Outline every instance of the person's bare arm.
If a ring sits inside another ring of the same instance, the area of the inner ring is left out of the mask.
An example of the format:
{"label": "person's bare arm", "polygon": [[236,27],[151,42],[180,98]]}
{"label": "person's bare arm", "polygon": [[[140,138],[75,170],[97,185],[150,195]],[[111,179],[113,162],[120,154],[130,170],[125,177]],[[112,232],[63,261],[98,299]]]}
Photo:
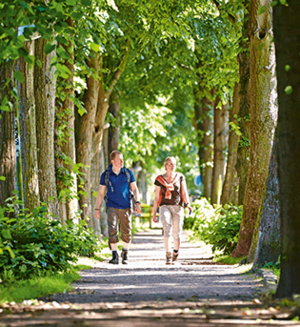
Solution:
{"label": "person's bare arm", "polygon": [[189,202],[189,198],[187,186],[185,177],[182,182],[183,198],[184,196],[185,203],[187,203],[187,207],[191,213],[192,209],[192,208]]}
{"label": "person's bare arm", "polygon": [[152,218],[154,222],[157,222],[156,212],[157,212],[158,205],[160,194],[161,187],[156,185],[155,186],[155,193],[153,205],[153,214]]}
{"label": "person's bare arm", "polygon": [[[138,189],[136,182],[132,182],[131,184],[130,182],[130,186],[134,194],[135,201],[140,201],[140,197]],[[139,203],[136,204],[135,212],[137,215],[141,213],[141,204]]]}
{"label": "person's bare arm", "polygon": [[95,208],[95,217],[96,219],[100,219],[100,206],[103,199],[105,193],[106,187],[105,185],[101,185],[100,184],[99,189],[97,196]]}

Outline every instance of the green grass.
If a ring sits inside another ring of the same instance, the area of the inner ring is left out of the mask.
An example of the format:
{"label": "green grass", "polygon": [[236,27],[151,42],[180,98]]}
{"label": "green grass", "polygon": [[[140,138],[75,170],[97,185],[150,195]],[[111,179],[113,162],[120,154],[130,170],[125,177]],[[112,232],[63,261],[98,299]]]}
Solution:
{"label": "green grass", "polygon": [[71,272],[59,273],[55,273],[49,274],[43,277],[36,276],[26,280],[14,281],[0,285],[0,305],[9,302],[21,302],[24,300],[34,299],[40,297],[55,293],[62,293],[66,291],[70,291],[72,288],[70,285],[70,283],[81,278],[77,271],[84,269],[90,269],[90,266],[83,265],[79,265]]}
{"label": "green grass", "polygon": [[247,257],[235,258],[230,256],[232,255],[220,255],[222,256],[218,256],[214,257],[213,261],[216,262],[221,262],[225,264],[230,264],[232,265],[240,263],[244,258],[246,258]]}
{"label": "green grass", "polygon": [[280,268],[272,267],[272,269],[275,275],[276,275],[278,279],[279,281],[280,275]]}

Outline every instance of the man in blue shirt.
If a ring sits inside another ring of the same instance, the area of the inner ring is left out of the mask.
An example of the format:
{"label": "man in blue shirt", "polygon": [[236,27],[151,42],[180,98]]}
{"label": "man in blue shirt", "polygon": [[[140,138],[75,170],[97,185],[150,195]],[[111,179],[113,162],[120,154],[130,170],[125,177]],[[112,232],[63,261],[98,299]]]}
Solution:
{"label": "man in blue shirt", "polygon": [[112,251],[112,259],[108,262],[114,264],[119,264],[119,258],[117,250],[117,246],[119,241],[118,234],[118,219],[120,223],[121,238],[123,242],[123,247],[121,255],[123,264],[128,264],[128,252],[131,239],[131,192],[132,190],[136,205],[135,210],[136,215],[141,212],[141,204],[139,200],[139,193],[133,173],[124,166],[124,161],[122,153],[120,151],[114,150],[110,155],[111,164],[101,176],[99,189],[96,202],[95,215],[95,219],[100,219],[100,212],[99,208],[105,193],[106,188],[107,189],[106,200],[106,208],[108,225],[109,241],[109,245]]}

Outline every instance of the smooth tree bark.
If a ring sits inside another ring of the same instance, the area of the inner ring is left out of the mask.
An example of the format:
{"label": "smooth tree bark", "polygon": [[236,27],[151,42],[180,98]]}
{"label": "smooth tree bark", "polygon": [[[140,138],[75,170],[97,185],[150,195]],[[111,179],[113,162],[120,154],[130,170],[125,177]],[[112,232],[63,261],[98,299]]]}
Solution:
{"label": "smooth tree bark", "polygon": [[250,65],[249,44],[250,40],[249,33],[249,7],[250,1],[246,0],[244,2],[245,11],[244,9],[244,20],[240,45],[242,51],[238,54],[239,72],[239,111],[238,115],[239,119],[240,137],[237,155],[236,169],[238,177],[238,182],[239,186],[238,193],[238,204],[243,205],[245,190],[247,179],[249,162],[250,154],[249,150],[250,146],[250,131],[249,127],[250,123],[250,103],[249,92],[250,70]]}
{"label": "smooth tree bark", "polygon": [[[24,206],[30,210],[40,205],[39,185],[38,174],[37,150],[36,127],[36,115],[34,91],[34,71],[33,67],[29,67],[29,64],[25,62],[24,58],[19,58],[19,68],[23,75],[24,79],[23,83],[20,83],[19,90],[19,105],[20,137],[22,164],[22,174]],[[34,41],[27,41],[24,46],[30,55],[35,55],[34,46]]]}
{"label": "smooth tree bark", "polygon": [[48,202],[48,211],[53,214],[58,218],[58,204],[56,186],[54,152],[54,127],[55,105],[56,80],[54,77],[54,67],[51,67],[51,60],[57,53],[54,51],[47,55],[44,51],[44,47],[49,42],[43,38],[35,39],[35,59],[40,61],[41,65],[35,65],[34,70],[34,90],[36,114],[37,152],[39,189],[40,198],[41,202]]}
{"label": "smooth tree bark", "polygon": [[203,196],[207,198],[207,199],[211,198],[212,177],[213,171],[213,118],[212,120],[213,114],[213,102],[207,98],[203,98],[202,101],[203,126],[204,135],[203,136],[204,158],[204,163],[205,167],[204,167],[203,188]]}
{"label": "smooth tree bark", "polygon": [[211,203],[215,205],[218,201],[218,182],[220,179],[223,186],[225,171],[225,152],[228,140],[228,104],[222,106],[222,108],[217,108],[217,107],[219,101],[218,97],[215,102],[214,111],[214,164],[213,169],[212,184]]}
{"label": "smooth tree bark", "polygon": [[[76,195],[77,191],[77,178],[75,172],[74,174],[73,166],[76,162],[75,141],[75,123],[74,100],[74,47],[72,43],[68,41],[68,44],[59,44],[70,56],[70,58],[65,60],[64,64],[70,72],[70,75],[65,79],[59,78],[57,82],[57,89],[61,97],[56,99],[55,137],[55,160],[58,192],[60,196],[59,201],[59,207],[60,217],[63,222],[74,218],[78,209],[78,200]],[[67,22],[70,27],[74,26],[73,21],[70,17]],[[66,178],[68,180],[67,185],[63,182]]]}
{"label": "smooth tree bark", "polygon": [[300,262],[299,258],[300,250],[300,239],[299,235],[300,227],[300,203],[299,199],[300,189],[300,172],[299,168],[300,152],[300,135],[299,131],[300,121],[300,37],[299,21],[300,13],[300,2],[297,0],[289,0],[286,5],[277,4],[274,8],[274,14],[273,18],[277,68],[278,86],[279,113],[278,124],[279,128],[278,137],[279,192],[281,227],[281,273],[278,287],[275,296],[276,298],[290,297],[294,294],[300,294]]}
{"label": "smooth tree bark", "polygon": [[[275,57],[272,28],[272,16],[270,0],[251,0],[250,5],[250,102],[250,111],[251,115],[250,124],[250,157],[247,181],[244,199],[243,213],[237,246],[231,255],[235,257],[240,257],[248,255],[254,231],[258,234],[258,229],[255,229],[256,224],[259,217],[259,209],[262,202],[266,180],[268,175],[269,165],[278,112],[276,102],[277,96],[276,87],[275,64]],[[259,15],[258,10],[263,4],[265,7],[265,12]]]}
{"label": "smooth tree bark", "polygon": [[13,61],[9,61],[0,65],[0,107],[1,105],[0,114],[0,206],[4,205],[7,198],[11,196],[17,185],[16,174],[17,170],[16,163],[16,154],[15,131],[16,103],[15,98],[11,92],[15,89],[15,83],[13,75],[15,65]]}
{"label": "smooth tree bark", "polygon": [[240,84],[236,83],[234,89],[232,108],[229,111],[229,119],[230,129],[228,143],[228,152],[226,170],[225,178],[223,186],[222,195],[221,201],[223,205],[231,203],[232,204],[237,204],[237,188],[238,188],[236,167],[237,157],[237,152],[239,141],[239,131],[237,131],[238,122],[239,100],[239,85]]}
{"label": "smooth tree bark", "polygon": [[[257,238],[252,240],[252,245],[256,247],[255,257],[253,263],[253,267],[263,267],[266,263],[271,262],[276,263],[279,257],[281,248],[280,246],[281,242],[280,235],[280,216],[279,193],[278,167],[276,154],[278,146],[278,141],[275,136],[273,145],[269,168],[269,172],[266,185],[264,198],[261,210],[260,211],[261,217],[259,225],[259,234]],[[251,258],[247,258],[250,262],[252,258],[252,254]],[[250,247],[249,255],[252,252]]]}

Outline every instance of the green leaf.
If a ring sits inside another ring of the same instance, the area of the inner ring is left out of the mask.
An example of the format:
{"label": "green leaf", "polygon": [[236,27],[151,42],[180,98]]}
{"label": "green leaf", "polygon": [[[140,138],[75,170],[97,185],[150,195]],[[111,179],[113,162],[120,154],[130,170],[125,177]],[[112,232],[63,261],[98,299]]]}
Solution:
{"label": "green leaf", "polygon": [[85,114],[87,112],[85,108],[82,106],[80,106],[78,110],[78,114],[79,112],[80,116],[84,116],[82,115]]}
{"label": "green leaf", "polygon": [[287,86],[284,91],[285,91],[286,94],[289,95],[293,92],[293,90],[292,86]]}
{"label": "green leaf", "polygon": [[61,47],[60,46],[57,50],[57,54],[63,59],[68,59],[70,58],[70,54]]}
{"label": "green leaf", "polygon": [[276,0],[274,1],[272,1],[271,6],[272,7],[276,6],[278,3],[278,1]]}
{"label": "green leaf", "polygon": [[37,66],[41,68],[42,67],[42,63],[39,58],[36,62],[37,65],[39,65]]}
{"label": "green leaf", "polygon": [[9,253],[12,259],[16,258],[15,257],[15,254],[13,252],[10,247],[5,247],[4,250],[7,250]]}
{"label": "green leaf", "polygon": [[82,18],[83,17],[83,13],[81,13],[73,12],[71,15],[74,20],[78,20]]}
{"label": "green leaf", "polygon": [[59,72],[59,74],[61,77],[66,79],[67,78],[71,75],[73,74],[71,72],[66,66],[59,64],[56,65],[57,72]]}
{"label": "green leaf", "polygon": [[75,6],[76,4],[76,0],[66,0],[66,4],[69,6]]}
{"label": "green leaf", "polygon": [[266,13],[266,7],[264,6],[260,6],[260,7],[258,11],[258,15],[263,14],[265,11]]}
{"label": "green leaf", "polygon": [[20,82],[21,83],[25,82],[24,81],[24,78],[22,72],[20,71],[15,71],[14,74],[14,78]]}
{"label": "green leaf", "polygon": [[288,5],[286,0],[279,0],[281,5],[289,6]]}
{"label": "green leaf", "polygon": [[26,62],[30,65],[33,65],[34,63],[35,57],[31,55],[29,55],[24,58],[25,62]]}
{"label": "green leaf", "polygon": [[6,177],[4,176],[0,176],[0,180],[5,181],[6,179]]}
{"label": "green leaf", "polygon": [[18,52],[21,57],[25,57],[28,56],[29,52],[25,49],[24,48],[20,48],[19,47]]}
{"label": "green leaf", "polygon": [[44,52],[47,54],[51,53],[55,48],[55,45],[50,44],[52,43],[47,43],[44,48]]}
{"label": "green leaf", "polygon": [[1,233],[4,238],[8,239],[12,239],[12,237],[10,231],[7,229],[3,229]]}
{"label": "green leaf", "polygon": [[91,5],[91,1],[89,0],[81,0],[82,4],[85,6],[90,6]]}
{"label": "green leaf", "polygon": [[97,197],[98,192],[96,190],[94,193],[93,191],[93,196],[96,197]]}
{"label": "green leaf", "polygon": [[285,66],[285,71],[287,72],[292,68],[288,65]]}
{"label": "green leaf", "polygon": [[91,44],[90,42],[90,47],[92,51],[96,52],[96,53],[100,51],[100,45],[93,42]]}

